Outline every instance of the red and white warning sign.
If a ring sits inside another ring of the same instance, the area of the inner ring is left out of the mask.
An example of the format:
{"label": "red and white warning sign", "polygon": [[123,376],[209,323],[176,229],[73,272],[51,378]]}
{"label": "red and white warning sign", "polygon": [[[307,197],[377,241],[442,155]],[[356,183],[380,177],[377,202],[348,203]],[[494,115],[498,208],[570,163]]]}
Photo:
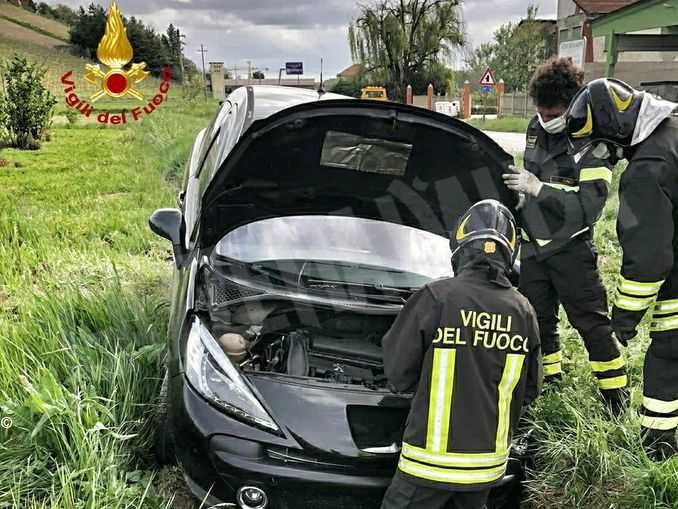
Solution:
{"label": "red and white warning sign", "polygon": [[488,86],[492,86],[496,85],[496,81],[492,72],[490,68],[487,68],[480,80],[479,84],[482,85]]}

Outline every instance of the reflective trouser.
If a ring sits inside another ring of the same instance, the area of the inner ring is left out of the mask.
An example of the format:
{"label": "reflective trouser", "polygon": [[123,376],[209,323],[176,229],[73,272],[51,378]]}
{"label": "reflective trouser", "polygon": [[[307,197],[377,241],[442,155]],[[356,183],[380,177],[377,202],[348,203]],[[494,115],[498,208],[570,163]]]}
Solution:
{"label": "reflective trouser", "polygon": [[662,286],[653,309],[650,330],[651,342],[646,354],[644,364],[644,377],[642,419],[641,423],[643,427],[656,431],[667,431],[674,430],[678,425],[678,266],[674,266],[673,272]]}
{"label": "reflective trouser", "polygon": [[478,491],[453,491],[421,486],[413,482],[397,471],[390,486],[386,492],[381,509],[483,509],[489,496],[490,489],[482,489]]}
{"label": "reflective trouser", "polygon": [[571,324],[581,335],[589,355],[589,359],[601,391],[620,389],[628,385],[624,361],[613,335],[608,312],[607,294],[597,270],[597,254],[592,242],[587,238],[575,238],[562,250],[541,261],[533,257],[521,260],[520,290],[528,299],[536,311],[540,328],[545,377],[561,375],[562,356],[558,331],[558,310],[561,302]]}

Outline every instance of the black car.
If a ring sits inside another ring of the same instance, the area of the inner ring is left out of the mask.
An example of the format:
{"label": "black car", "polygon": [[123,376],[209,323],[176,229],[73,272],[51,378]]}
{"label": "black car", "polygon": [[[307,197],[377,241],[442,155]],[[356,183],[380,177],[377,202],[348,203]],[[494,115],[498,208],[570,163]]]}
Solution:
{"label": "black car", "polygon": [[[242,508],[377,508],[395,470],[411,395],[390,393],[382,370],[381,339],[408,297],[428,281],[452,276],[448,233],[464,210],[481,199],[494,198],[514,207],[516,198],[503,185],[500,175],[512,158],[481,132],[464,123],[427,110],[394,103],[355,100],[309,90],[256,86],[236,89],[221,106],[212,123],[196,137],[179,200],[181,209],[158,209],[150,219],[151,229],[172,242],[176,266],[171,311],[167,375],[163,388],[167,411],[159,438],[160,456],[178,459],[192,493],[210,503],[235,502]],[[508,507],[519,488],[524,465],[514,454],[502,483],[493,493],[489,507]]]}

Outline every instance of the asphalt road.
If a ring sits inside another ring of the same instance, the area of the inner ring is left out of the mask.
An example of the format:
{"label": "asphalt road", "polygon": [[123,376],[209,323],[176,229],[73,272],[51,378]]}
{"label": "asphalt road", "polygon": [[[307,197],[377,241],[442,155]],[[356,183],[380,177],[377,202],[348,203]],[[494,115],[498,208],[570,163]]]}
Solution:
{"label": "asphalt road", "polygon": [[514,155],[523,153],[525,149],[525,134],[521,133],[513,133],[489,131],[482,131],[489,136],[510,154]]}

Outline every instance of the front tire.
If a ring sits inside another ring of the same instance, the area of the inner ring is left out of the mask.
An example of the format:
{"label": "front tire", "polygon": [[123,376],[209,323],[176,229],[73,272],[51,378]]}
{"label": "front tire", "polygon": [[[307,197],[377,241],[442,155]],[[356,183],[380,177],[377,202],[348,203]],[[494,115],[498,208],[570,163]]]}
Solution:
{"label": "front tire", "polygon": [[157,417],[157,427],[154,442],[154,447],[156,459],[159,466],[172,465],[177,464],[176,459],[172,432],[168,417],[168,408],[167,397],[169,381],[167,370],[165,373],[159,395]]}

